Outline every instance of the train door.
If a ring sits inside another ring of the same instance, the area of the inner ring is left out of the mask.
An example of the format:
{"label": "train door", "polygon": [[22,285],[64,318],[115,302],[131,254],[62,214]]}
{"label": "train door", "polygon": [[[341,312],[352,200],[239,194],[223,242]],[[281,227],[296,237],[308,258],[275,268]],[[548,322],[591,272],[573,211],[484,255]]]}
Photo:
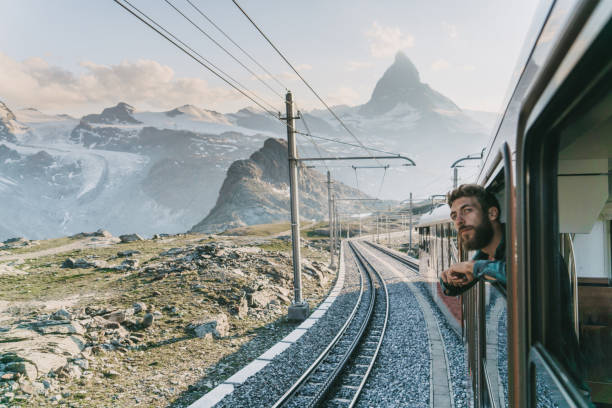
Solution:
{"label": "train door", "polygon": [[[573,25],[569,27],[565,46],[552,55],[549,64],[556,69],[545,73],[533,89],[534,98],[526,102],[524,137],[520,156],[522,189],[519,203],[523,206],[522,224],[521,270],[525,278],[526,312],[527,326],[524,338],[527,342],[528,373],[527,398],[530,407],[612,407],[612,275],[610,261],[612,250],[610,231],[612,215],[612,64],[610,49],[612,41],[611,2],[586,2],[577,9]],[[574,29],[576,38],[569,36]]]}

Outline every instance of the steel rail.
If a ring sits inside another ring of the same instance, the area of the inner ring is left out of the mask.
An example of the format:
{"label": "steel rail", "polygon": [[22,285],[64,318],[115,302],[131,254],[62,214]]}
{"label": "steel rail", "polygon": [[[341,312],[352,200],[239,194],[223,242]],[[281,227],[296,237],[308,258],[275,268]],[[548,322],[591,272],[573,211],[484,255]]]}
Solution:
{"label": "steel rail", "polygon": [[[355,405],[368,378],[378,355],[387,326],[389,313],[389,300],[387,288],[383,278],[365,258],[353,243],[349,243],[361,278],[361,290],[358,304],[354,307],[350,317],[336,336],[319,357],[288,391],[277,401],[273,407],[282,407],[289,406],[312,407],[323,406],[332,401],[339,402],[351,408]],[[357,311],[364,305],[363,300],[364,288],[363,279],[364,275],[368,277],[371,289],[370,300],[362,322],[354,321]],[[356,374],[361,378],[358,386],[343,384],[341,380],[347,373]],[[324,378],[317,378],[318,370],[327,361],[327,357],[332,357],[333,369],[324,371]],[[340,391],[348,386],[353,395],[349,399],[344,398],[333,398]],[[381,324],[380,320],[381,304],[377,295],[377,290],[382,290],[384,294],[384,317]],[[343,338],[349,335],[349,327],[352,323],[359,324],[357,332],[353,334],[351,338]],[[369,346],[366,351],[361,348],[370,343],[376,343],[373,352]],[[358,363],[358,359],[367,359],[367,363]],[[307,386],[315,386],[316,390],[308,390]],[[363,365],[367,365],[365,372],[360,372]],[[341,347],[338,353],[334,353],[336,346]],[[375,276],[379,283],[378,289],[375,283]],[[346,342],[350,342],[347,348]]]}
{"label": "steel rail", "polygon": [[364,291],[365,293],[364,286],[363,273],[360,273],[360,293],[356,303],[350,315],[337,334],[328,345],[302,375],[275,403],[271,408],[279,408],[287,405],[290,400],[296,396],[300,388],[305,384],[306,384],[310,377],[338,343],[354,319],[357,312],[362,302]]}
{"label": "steel rail", "polygon": [[419,265],[413,262],[408,259],[397,254],[381,246],[369,241],[365,241],[367,244],[381,252],[382,252],[391,257],[397,260],[413,269],[415,269],[418,273],[419,267]]}
{"label": "steel rail", "polygon": [[380,274],[363,255],[361,252],[356,249],[356,245],[353,243],[349,244],[357,256],[360,257],[363,265],[368,267],[377,277],[385,294],[385,313],[383,325],[376,347],[370,361],[370,363],[358,387],[353,396],[349,405],[349,408],[353,408],[356,403],[370,374],[379,353],[386,330],[389,316],[389,297],[386,283]]}

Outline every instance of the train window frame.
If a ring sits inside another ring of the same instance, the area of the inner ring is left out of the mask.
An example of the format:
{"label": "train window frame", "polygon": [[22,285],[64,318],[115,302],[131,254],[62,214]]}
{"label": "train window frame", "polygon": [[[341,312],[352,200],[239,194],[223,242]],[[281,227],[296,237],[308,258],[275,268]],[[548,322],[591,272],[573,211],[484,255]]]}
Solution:
{"label": "train window frame", "polygon": [[[589,3],[585,2],[577,9],[571,22],[558,42],[556,48],[523,104],[517,137],[519,176],[519,201],[521,208],[521,245],[519,253],[524,284],[523,291],[526,310],[524,316],[527,326],[525,336],[529,358],[527,396],[530,406],[536,406],[536,361],[549,373],[553,373],[555,382],[566,403],[572,406],[585,407],[590,406],[559,360],[560,356],[549,352],[549,347],[554,348],[555,336],[563,336],[561,319],[554,305],[561,290],[558,274],[561,269],[558,253],[559,243],[559,219],[557,182],[559,142],[559,131],[576,110],[599,100],[609,87],[612,75],[606,50],[609,46],[611,30],[609,20],[602,25],[601,30],[583,46],[586,51],[571,69],[566,69],[566,76],[559,81],[557,68],[563,65],[567,52],[573,46],[594,10],[597,2]],[[555,86],[554,92],[547,92],[545,102],[540,98],[551,86]],[[535,106],[543,106],[535,117],[531,116]]]}

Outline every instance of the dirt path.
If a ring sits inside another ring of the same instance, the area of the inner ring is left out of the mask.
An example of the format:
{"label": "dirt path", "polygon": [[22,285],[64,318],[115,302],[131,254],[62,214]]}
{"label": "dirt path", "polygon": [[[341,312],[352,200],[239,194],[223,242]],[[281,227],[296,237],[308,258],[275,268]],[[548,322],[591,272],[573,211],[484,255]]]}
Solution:
{"label": "dirt path", "polygon": [[114,237],[108,238],[89,237],[64,245],[33,252],[22,253],[9,255],[0,256],[0,262],[10,261],[31,259],[49,255],[72,251],[77,249],[109,246],[118,242],[119,242],[119,239]]}

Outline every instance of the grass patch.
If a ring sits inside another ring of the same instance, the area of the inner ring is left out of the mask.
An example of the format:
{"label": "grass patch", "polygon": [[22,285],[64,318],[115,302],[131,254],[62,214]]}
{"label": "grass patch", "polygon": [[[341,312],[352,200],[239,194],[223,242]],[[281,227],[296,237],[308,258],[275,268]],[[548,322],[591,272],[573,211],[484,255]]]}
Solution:
{"label": "grass patch", "polygon": [[75,239],[68,237],[61,237],[63,238],[58,238],[40,241],[39,240],[37,244],[30,246],[4,250],[12,254],[21,254],[33,252],[37,252],[43,250],[59,247],[70,243],[75,242]]}
{"label": "grass patch", "polygon": [[289,230],[291,228],[290,223],[286,222],[281,223],[263,224],[237,228],[228,230],[219,235],[240,236],[266,236],[278,234],[285,231]]}

